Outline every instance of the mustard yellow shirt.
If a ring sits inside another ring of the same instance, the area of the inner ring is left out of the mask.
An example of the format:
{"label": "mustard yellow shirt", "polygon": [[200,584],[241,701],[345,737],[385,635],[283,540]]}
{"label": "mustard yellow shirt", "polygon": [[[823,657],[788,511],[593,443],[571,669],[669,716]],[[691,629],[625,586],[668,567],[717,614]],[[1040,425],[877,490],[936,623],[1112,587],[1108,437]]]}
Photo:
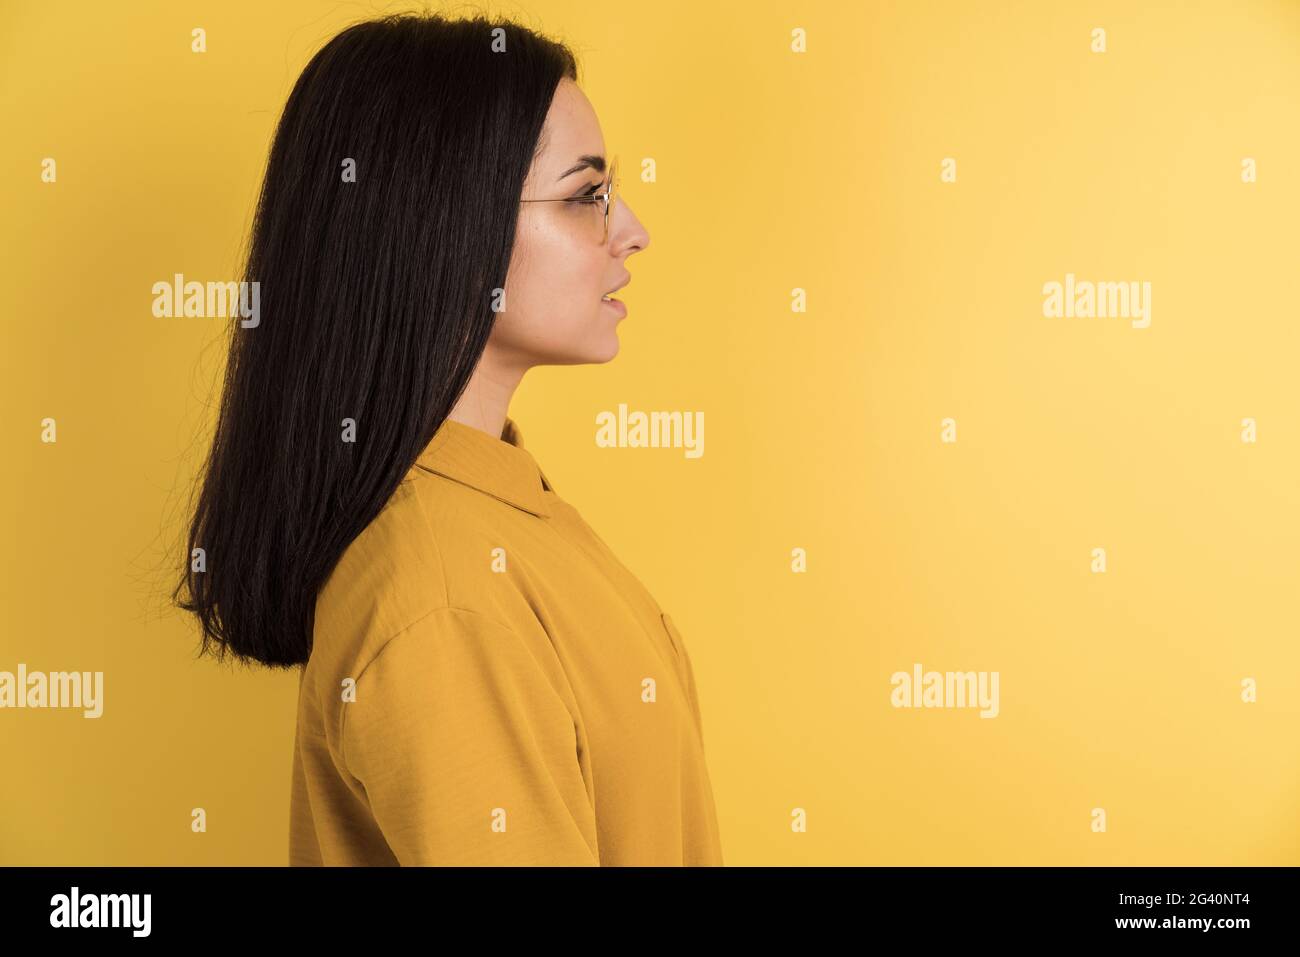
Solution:
{"label": "mustard yellow shirt", "polygon": [[382,511],[347,549],[317,598],[313,650],[300,678],[290,812],[290,864],[297,865],[722,865],[720,836],[703,744],[700,707],[690,657],[673,621],[570,504],[561,499],[523,444],[516,422],[508,419],[502,437],[447,419]]}

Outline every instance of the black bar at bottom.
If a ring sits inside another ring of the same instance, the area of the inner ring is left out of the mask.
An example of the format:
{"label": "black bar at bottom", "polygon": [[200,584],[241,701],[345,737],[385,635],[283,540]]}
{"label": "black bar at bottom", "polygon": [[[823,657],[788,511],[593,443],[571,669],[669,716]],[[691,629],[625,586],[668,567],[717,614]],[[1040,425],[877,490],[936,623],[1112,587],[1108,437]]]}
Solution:
{"label": "black bar at bottom", "polygon": [[864,945],[902,938],[916,943],[1118,939],[1234,942],[1277,937],[1294,940],[1294,868],[1009,867],[1005,868],[729,867],[706,869],[632,868],[71,868],[0,868],[0,923],[7,944],[31,937],[75,936],[81,944],[153,940],[211,943],[320,942],[331,946],[407,932],[432,946],[496,943],[510,933],[545,947],[570,941],[603,949],[614,942],[597,934],[596,925],[623,924],[629,941],[655,939],[681,925],[708,928],[728,940],[785,931],[809,941],[827,934],[847,934]]}

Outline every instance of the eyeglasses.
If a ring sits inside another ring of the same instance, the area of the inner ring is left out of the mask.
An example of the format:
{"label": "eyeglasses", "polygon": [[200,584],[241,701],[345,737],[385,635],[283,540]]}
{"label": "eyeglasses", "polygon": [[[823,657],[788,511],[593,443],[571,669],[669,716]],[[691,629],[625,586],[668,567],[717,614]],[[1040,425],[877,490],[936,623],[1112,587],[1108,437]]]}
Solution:
{"label": "eyeglasses", "polygon": [[619,182],[618,175],[618,157],[611,157],[609,173],[604,183],[594,192],[572,197],[552,199],[536,199],[520,200],[525,203],[559,202],[581,204],[602,204],[603,222],[601,244],[608,242],[610,211],[617,199]]}

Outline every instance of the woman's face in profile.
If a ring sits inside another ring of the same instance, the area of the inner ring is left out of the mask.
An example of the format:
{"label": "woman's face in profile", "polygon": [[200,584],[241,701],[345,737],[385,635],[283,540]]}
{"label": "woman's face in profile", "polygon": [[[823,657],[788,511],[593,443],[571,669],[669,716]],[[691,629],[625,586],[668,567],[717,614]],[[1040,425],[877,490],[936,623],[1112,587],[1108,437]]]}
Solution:
{"label": "woman's face in profile", "polygon": [[[607,362],[617,354],[619,344],[615,328],[623,315],[619,307],[602,301],[602,296],[629,281],[628,257],[649,245],[649,235],[620,197],[609,211],[609,237],[603,243],[604,216],[602,203],[522,202],[506,289],[504,310],[498,315],[488,344],[501,362],[521,366]],[[544,148],[531,167],[520,199],[560,199],[600,191],[609,173],[587,165],[575,170],[585,155],[610,159],[594,109],[578,85],[566,78],[559,83],[545,122]]]}

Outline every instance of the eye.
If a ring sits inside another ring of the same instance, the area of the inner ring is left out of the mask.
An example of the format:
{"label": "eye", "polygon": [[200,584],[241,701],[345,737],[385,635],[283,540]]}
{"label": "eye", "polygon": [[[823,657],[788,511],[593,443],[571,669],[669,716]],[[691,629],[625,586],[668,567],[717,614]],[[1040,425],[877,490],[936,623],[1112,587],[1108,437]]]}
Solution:
{"label": "eye", "polygon": [[586,210],[599,209],[599,204],[590,201],[591,197],[603,192],[604,187],[604,183],[598,183],[591,186],[586,190],[576,196],[570,197],[567,201],[568,207],[572,209],[582,209]]}

